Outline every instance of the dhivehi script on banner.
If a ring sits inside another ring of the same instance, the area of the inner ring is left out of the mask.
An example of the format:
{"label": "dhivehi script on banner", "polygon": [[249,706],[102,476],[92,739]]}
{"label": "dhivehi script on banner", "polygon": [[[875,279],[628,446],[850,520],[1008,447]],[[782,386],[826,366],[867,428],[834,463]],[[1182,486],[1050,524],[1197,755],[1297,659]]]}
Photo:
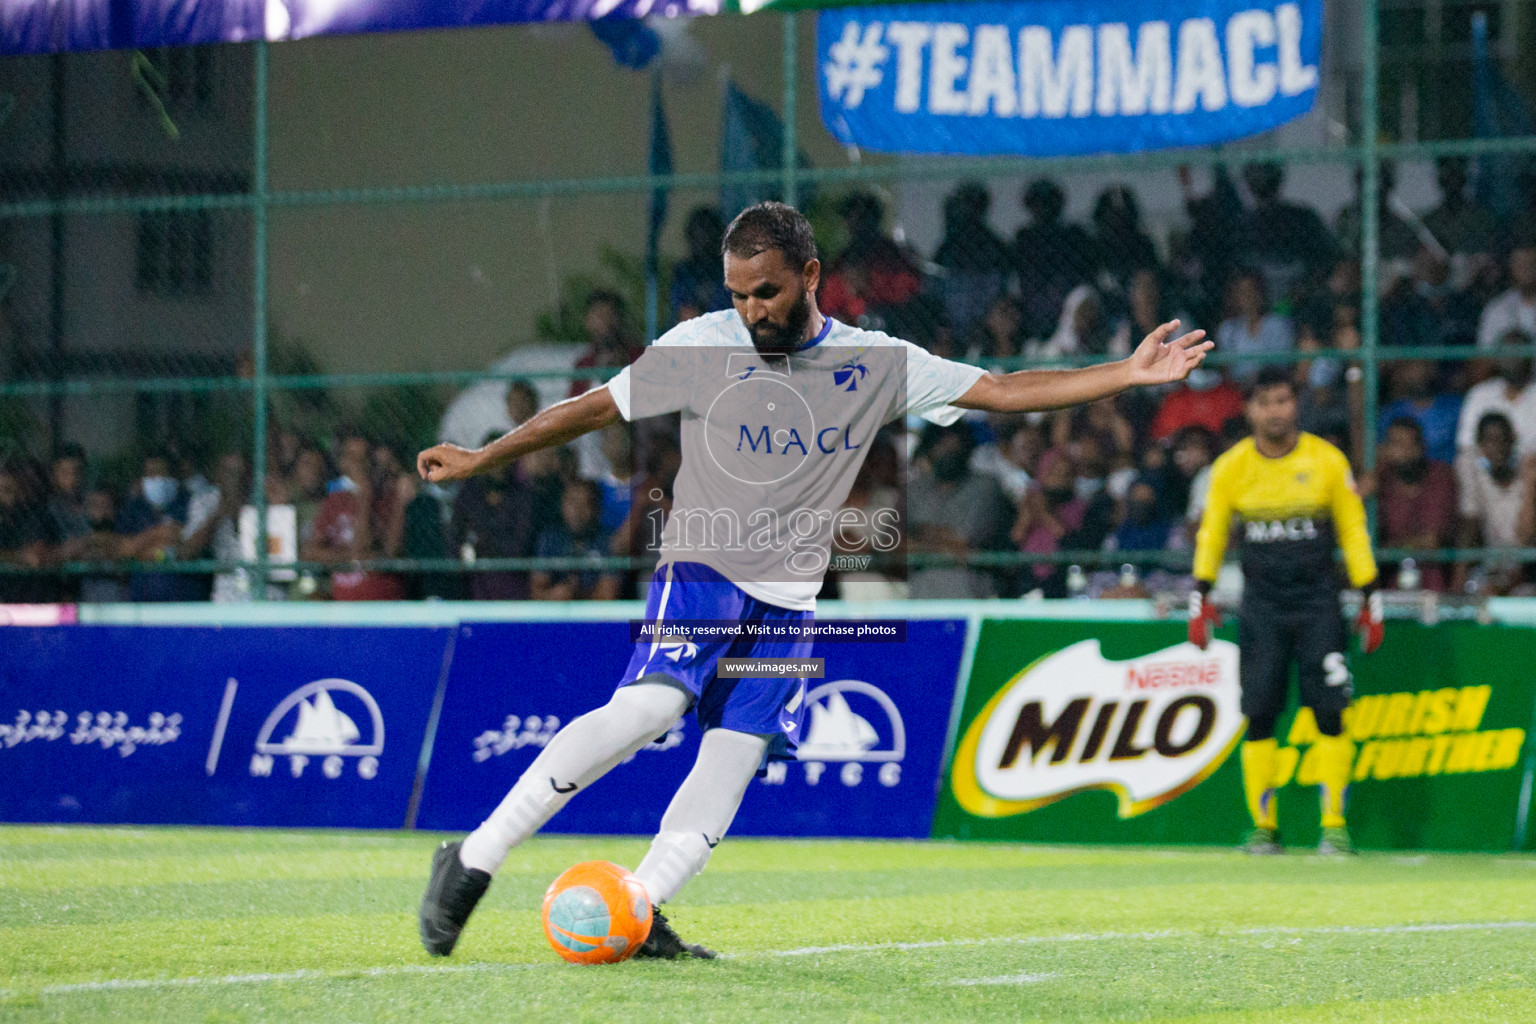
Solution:
{"label": "dhivehi script on banner", "polygon": [[848,8],[824,11],[818,17],[818,81],[823,122],[839,141],[877,151],[908,153],[1061,155],[1136,151],[1211,144],[1260,133],[1309,112],[1318,92],[1323,10],[1322,0],[1264,4],[1234,0],[1037,0],[1027,3],[960,3]]}

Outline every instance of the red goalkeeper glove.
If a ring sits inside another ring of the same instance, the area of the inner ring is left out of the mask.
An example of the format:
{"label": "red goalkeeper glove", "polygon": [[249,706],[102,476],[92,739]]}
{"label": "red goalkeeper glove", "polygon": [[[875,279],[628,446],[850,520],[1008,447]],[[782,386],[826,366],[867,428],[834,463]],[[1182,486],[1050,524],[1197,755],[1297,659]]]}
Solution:
{"label": "red goalkeeper glove", "polygon": [[1207,648],[1215,630],[1221,625],[1221,617],[1218,609],[1209,599],[1209,585],[1202,583],[1189,595],[1188,618],[1188,641],[1202,650]]}
{"label": "red goalkeeper glove", "polygon": [[1380,647],[1384,639],[1384,622],[1382,596],[1373,583],[1362,588],[1362,602],[1356,621],[1356,630],[1359,634],[1361,651],[1365,654],[1371,654]]}

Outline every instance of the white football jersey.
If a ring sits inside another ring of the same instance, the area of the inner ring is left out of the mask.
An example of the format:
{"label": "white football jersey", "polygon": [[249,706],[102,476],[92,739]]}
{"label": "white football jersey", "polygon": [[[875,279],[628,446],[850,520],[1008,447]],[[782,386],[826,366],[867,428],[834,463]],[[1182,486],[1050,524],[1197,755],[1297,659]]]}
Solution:
{"label": "white football jersey", "polygon": [[819,335],[789,357],[760,356],[739,314],[731,309],[698,317],[671,329],[606,385],[625,420],[680,412],[682,463],[674,488],[673,508],[662,535],[661,562],[692,561],[709,565],[753,597],[784,608],[812,610],[828,565],[831,541],[838,517],[862,514],[842,507],[878,429],[894,419],[915,413],[939,425],[954,422],[962,413],[952,405],[985,373],[980,368],[943,359],[905,341],[828,319]]}

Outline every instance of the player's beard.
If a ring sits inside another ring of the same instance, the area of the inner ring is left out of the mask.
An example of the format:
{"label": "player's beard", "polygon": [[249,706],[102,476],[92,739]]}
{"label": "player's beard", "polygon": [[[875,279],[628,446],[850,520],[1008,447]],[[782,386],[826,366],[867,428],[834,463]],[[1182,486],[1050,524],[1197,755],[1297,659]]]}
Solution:
{"label": "player's beard", "polygon": [[806,341],[806,333],[810,320],[809,293],[802,287],[799,297],[787,314],[786,322],[782,325],[774,323],[766,317],[755,324],[748,327],[755,350],[762,355],[787,355],[798,349]]}
{"label": "player's beard", "polygon": [[1272,445],[1281,446],[1295,439],[1298,429],[1298,423],[1294,418],[1284,420],[1271,420],[1263,422],[1256,426],[1255,431],[1263,440]]}

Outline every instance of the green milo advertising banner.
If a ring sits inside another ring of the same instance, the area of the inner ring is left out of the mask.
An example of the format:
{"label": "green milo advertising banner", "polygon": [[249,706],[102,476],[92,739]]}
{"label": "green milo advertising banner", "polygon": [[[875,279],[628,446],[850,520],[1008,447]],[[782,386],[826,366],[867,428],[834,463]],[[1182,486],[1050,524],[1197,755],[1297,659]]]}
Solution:
{"label": "green milo advertising banner", "polygon": [[[1240,709],[1239,652],[1230,626],[1204,652],[1186,642],[1184,623],[996,620],[982,622],[942,784],[933,833],[937,837],[1035,841],[1182,844],[1238,843],[1251,826],[1244,803],[1238,751],[1247,725]],[[1536,846],[1524,825],[1536,747],[1528,738],[1536,705],[1536,630],[1462,623],[1425,625],[1393,621],[1383,647],[1371,656],[1350,655],[1355,700],[1344,722],[1357,747],[1347,810],[1351,834],[1361,849],[1499,850]],[[1314,722],[1309,711],[1296,709],[1294,703],[1280,721],[1277,784],[1281,838],[1295,848],[1316,844],[1320,832]]]}

